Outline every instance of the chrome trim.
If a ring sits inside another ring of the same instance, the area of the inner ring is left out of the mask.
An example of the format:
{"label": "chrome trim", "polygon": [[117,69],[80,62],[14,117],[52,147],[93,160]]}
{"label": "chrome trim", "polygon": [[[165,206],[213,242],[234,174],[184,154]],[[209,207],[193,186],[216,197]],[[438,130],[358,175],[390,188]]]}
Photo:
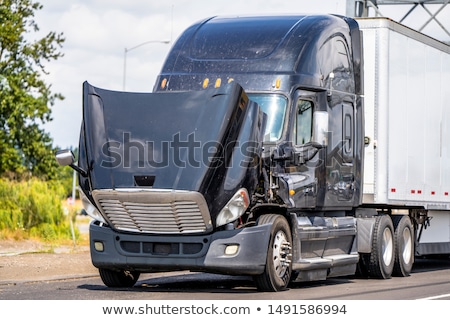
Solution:
{"label": "chrome trim", "polygon": [[198,192],[178,190],[144,189],[125,189],[108,189],[94,190],[92,194],[95,201],[102,214],[112,227],[118,230],[141,233],[162,234],[204,233],[212,230],[212,224],[207,204],[203,196]]}

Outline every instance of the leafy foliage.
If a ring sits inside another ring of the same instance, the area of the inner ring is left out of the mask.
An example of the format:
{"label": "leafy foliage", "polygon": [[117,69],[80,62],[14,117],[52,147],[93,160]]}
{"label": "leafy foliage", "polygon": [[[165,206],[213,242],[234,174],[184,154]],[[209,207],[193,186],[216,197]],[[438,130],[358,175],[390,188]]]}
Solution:
{"label": "leafy foliage", "polygon": [[63,99],[63,95],[51,93],[51,86],[45,83],[43,77],[47,72],[45,68],[45,63],[56,60],[64,55],[59,51],[65,39],[62,34],[51,32],[44,37],[33,41],[28,40],[32,37],[27,33],[39,31],[38,25],[33,19],[35,11],[42,9],[42,5],[30,0],[1,0],[0,5],[0,150],[0,175],[10,174],[17,178],[28,174],[45,179],[55,178],[57,174],[57,165],[54,157],[55,151],[52,146],[52,140],[48,133],[41,129],[41,125],[51,120],[51,107],[57,99]]}
{"label": "leafy foliage", "polygon": [[42,181],[35,178],[26,181],[17,182],[4,179],[0,179],[0,238],[12,233],[18,235],[22,238],[31,236],[40,238],[46,240],[67,239],[71,239],[70,219],[75,218],[76,212],[69,212],[65,213],[62,206],[62,202],[66,196],[66,192],[63,186],[59,183],[55,181]]}
{"label": "leafy foliage", "polygon": [[68,195],[72,188],[72,169],[59,167],[56,162],[52,138],[40,127],[51,120],[51,108],[57,100],[63,100],[63,95],[51,92],[51,86],[43,80],[47,73],[46,64],[63,57],[60,51],[65,39],[62,34],[50,32],[42,38],[39,34],[39,28],[34,19],[35,12],[42,9],[42,5],[31,0],[0,0],[0,210],[0,237],[8,237],[12,234],[19,237],[37,237],[47,240],[70,238],[70,221],[74,216],[73,212],[66,214],[61,203]]}

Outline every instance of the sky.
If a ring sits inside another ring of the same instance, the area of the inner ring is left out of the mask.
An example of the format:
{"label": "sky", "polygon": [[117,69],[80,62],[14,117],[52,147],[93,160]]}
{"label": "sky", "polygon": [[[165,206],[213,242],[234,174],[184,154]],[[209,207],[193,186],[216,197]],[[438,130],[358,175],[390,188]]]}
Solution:
{"label": "sky", "polygon": [[[66,98],[62,101],[58,100],[52,108],[52,121],[44,125],[44,129],[49,132],[54,142],[54,146],[60,148],[77,148],[82,117],[82,85],[85,80],[97,87],[113,90],[125,90],[137,92],[150,92],[167,54],[171,46],[186,28],[204,18],[219,15],[318,13],[346,14],[346,0],[230,0],[222,1],[200,0],[71,0],[39,0],[44,7],[35,13],[35,20],[39,27],[42,36],[51,31],[64,34],[66,40],[61,49],[63,57],[47,64],[46,69],[49,73],[45,78],[54,93],[60,93]],[[383,6],[379,8],[383,15],[396,20],[402,19],[411,6]],[[411,27],[418,29],[428,20],[429,14],[422,9],[415,11],[403,22]],[[448,40],[446,35],[433,20],[423,31],[440,40]],[[450,5],[436,16],[450,31]],[[436,5],[427,7],[433,14],[440,6]]]}

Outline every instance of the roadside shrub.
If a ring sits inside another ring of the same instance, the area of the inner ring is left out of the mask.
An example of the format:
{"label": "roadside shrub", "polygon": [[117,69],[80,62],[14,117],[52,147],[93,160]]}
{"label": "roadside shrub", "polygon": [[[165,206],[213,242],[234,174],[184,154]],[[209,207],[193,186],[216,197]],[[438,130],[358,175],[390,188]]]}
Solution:
{"label": "roadside shrub", "polygon": [[71,213],[65,214],[62,204],[66,192],[61,184],[50,181],[42,181],[34,178],[26,181],[22,181],[18,182],[5,179],[0,179],[0,231],[4,236],[8,234],[16,234],[21,231],[25,237],[29,236],[41,238],[45,240],[67,239],[71,239],[70,220],[75,216]]}

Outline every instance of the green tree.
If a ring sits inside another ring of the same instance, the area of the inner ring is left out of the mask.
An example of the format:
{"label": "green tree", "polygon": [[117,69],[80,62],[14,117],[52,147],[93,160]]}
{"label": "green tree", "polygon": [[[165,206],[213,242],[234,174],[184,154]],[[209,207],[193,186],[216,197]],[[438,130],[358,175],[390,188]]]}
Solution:
{"label": "green tree", "polygon": [[[37,37],[39,28],[34,18],[35,11],[42,9],[42,4],[29,0],[0,0],[0,149],[0,175],[11,174],[16,177],[31,175],[41,178],[56,178],[57,166],[54,156],[53,142],[49,134],[41,128],[43,124],[51,120],[51,108],[57,99],[62,100],[63,95],[51,92],[51,85],[46,84],[43,78],[47,72],[44,65],[63,56],[60,50],[65,39],[61,33],[50,32],[42,38]],[[33,35],[39,39],[33,40]]]}

